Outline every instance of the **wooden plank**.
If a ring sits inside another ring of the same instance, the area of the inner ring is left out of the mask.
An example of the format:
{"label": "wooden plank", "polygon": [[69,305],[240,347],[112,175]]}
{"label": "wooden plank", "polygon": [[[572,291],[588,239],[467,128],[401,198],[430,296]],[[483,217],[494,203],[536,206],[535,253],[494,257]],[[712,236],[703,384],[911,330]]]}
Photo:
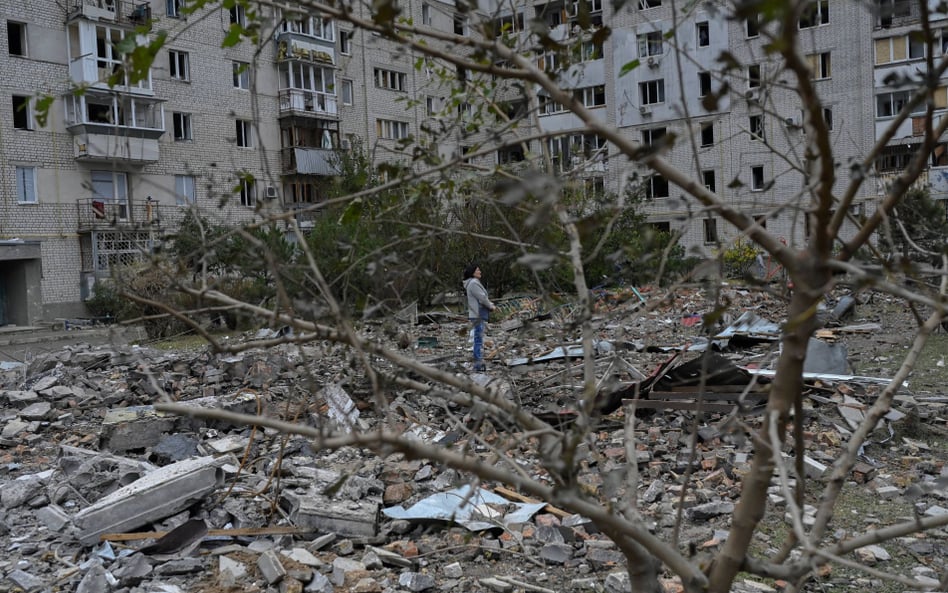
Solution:
{"label": "wooden plank", "polygon": [[682,400],[687,399],[696,400],[700,397],[707,401],[736,401],[743,397],[747,400],[756,401],[766,400],[768,397],[768,393],[759,393],[751,392],[746,394],[738,393],[706,393],[702,395],[696,392],[685,393],[679,392],[652,391],[648,395],[648,399],[653,400]]}
{"label": "wooden plank", "polygon": [[[492,489],[496,493],[520,502],[531,504],[542,502],[538,500],[528,497],[508,488],[500,486],[497,486]],[[548,504],[544,508],[545,511],[560,517],[567,517],[573,514]]]}
{"label": "wooden plank", "polygon": [[[639,409],[672,409],[694,411],[699,411],[699,403],[692,401],[667,401],[637,400],[635,406]],[[736,404],[730,404],[707,402],[701,402],[700,407],[701,411],[728,413],[735,409]]]}

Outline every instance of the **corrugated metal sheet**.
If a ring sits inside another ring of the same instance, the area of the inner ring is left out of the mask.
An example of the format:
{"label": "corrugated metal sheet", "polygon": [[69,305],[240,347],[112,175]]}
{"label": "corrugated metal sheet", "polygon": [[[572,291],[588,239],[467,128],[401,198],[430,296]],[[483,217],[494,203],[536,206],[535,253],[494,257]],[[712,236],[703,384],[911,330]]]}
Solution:
{"label": "corrugated metal sheet", "polygon": [[322,149],[302,148],[294,148],[295,155],[296,171],[300,174],[323,175],[335,175],[339,173],[337,166],[331,160],[331,151]]}

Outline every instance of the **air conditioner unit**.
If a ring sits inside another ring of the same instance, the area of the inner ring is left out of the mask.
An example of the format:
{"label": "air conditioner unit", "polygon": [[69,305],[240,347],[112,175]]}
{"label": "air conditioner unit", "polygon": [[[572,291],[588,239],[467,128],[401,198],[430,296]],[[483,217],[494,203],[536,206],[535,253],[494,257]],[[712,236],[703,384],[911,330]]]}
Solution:
{"label": "air conditioner unit", "polygon": [[351,141],[347,138],[341,140],[340,144],[340,148],[343,150],[350,150],[351,148]]}
{"label": "air conditioner unit", "polygon": [[651,68],[655,68],[659,66],[660,62],[660,60],[653,56],[649,56],[646,61],[647,65]]}
{"label": "air conditioner unit", "polygon": [[785,118],[784,122],[787,128],[800,128],[800,123],[797,117],[790,116]]}
{"label": "air conditioner unit", "polygon": [[278,192],[276,187],[272,186],[267,186],[265,190],[265,199],[276,199],[278,196]]}
{"label": "air conditioner unit", "polygon": [[639,111],[641,115],[646,116],[651,115],[651,110],[649,106],[643,105],[639,107]]}
{"label": "air conditioner unit", "polygon": [[755,101],[755,102],[759,100],[759,91],[756,89],[750,89],[745,92],[745,98],[749,101]]}

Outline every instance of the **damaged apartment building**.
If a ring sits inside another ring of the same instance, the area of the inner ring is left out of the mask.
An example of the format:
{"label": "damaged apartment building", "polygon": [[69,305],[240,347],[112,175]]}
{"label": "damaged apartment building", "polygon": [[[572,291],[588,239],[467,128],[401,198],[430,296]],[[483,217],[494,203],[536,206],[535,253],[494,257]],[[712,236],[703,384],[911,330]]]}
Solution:
{"label": "damaged apartment building", "polygon": [[[314,14],[295,13],[276,4],[235,3],[231,9],[214,4],[191,13],[185,0],[38,0],[29,3],[0,1],[0,324],[27,325],[60,317],[79,317],[96,281],[156,248],[192,208],[216,222],[237,225],[277,212],[295,211],[303,229],[310,222],[304,208],[324,197],[327,180],[337,172],[333,153],[361,146],[375,161],[396,159],[399,140],[423,136],[447,111],[462,119],[471,105],[451,105],[449,92],[433,73],[440,68],[378,35]],[[549,27],[551,37],[565,41],[584,34],[575,64],[563,65],[556,54],[533,53],[536,64],[553,72],[595,116],[633,141],[652,145],[668,134],[695,139],[696,148],[681,140],[666,154],[671,162],[698,173],[706,188],[723,195],[788,242],[802,241],[808,231],[798,195],[805,182],[796,168],[805,142],[802,107],[779,61],[764,52],[766,38],[755,19],[735,18],[726,3],[716,1],[678,6],[667,0],[637,0],[618,9],[601,0],[499,3],[483,1],[477,11],[438,0],[398,0],[397,9],[416,26],[461,36],[481,34],[477,23],[487,20],[524,39],[539,22]],[[869,3],[817,0],[800,17],[801,51],[809,64],[842,170],[866,154],[912,91],[887,84],[893,75],[922,65],[931,46],[941,54],[948,43],[948,19],[933,13],[934,46],[921,44],[911,33],[920,29],[918,2],[878,0]],[[610,147],[595,135],[583,134],[576,117],[540,92],[531,124],[555,135],[544,141],[558,171],[576,176],[586,187],[613,193],[632,180],[643,185],[649,222],[680,234],[682,245],[707,254],[730,235],[716,216],[695,212],[678,187],[625,159],[609,158]],[[877,199],[885,177],[899,171],[922,139],[923,128],[910,116],[885,149],[854,207],[856,218]],[[130,35],[145,42],[169,34],[148,75],[140,81],[128,76],[121,51]],[[539,140],[473,156],[484,167],[527,160],[543,152]],[[224,43],[233,27],[257,15],[263,16],[259,47],[248,41]],[[461,134],[438,141],[443,155],[461,155],[471,148]],[[940,198],[944,145],[932,156],[929,180]],[[601,43],[575,24],[580,20],[595,27],[607,23],[612,33]],[[525,95],[503,98],[515,116],[530,111]],[[948,108],[945,85],[936,89],[935,112]],[[725,70],[719,57],[729,51],[742,68]],[[726,85],[731,89],[713,104],[705,99]],[[354,14],[366,17],[365,6],[354,5]]]}

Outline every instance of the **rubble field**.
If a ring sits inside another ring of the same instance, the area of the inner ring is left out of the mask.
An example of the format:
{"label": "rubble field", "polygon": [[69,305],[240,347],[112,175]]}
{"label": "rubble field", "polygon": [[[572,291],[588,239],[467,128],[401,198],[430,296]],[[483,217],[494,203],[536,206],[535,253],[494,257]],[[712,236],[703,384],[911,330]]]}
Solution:
{"label": "rubble field", "polygon": [[[321,342],[255,347],[254,340],[277,341],[289,332],[268,328],[218,337],[224,344],[247,347],[223,354],[188,339],[164,344],[74,344],[0,367],[0,578],[0,591],[101,593],[258,592],[629,592],[622,553],[588,520],[521,495],[503,484],[480,483],[451,469],[397,455],[380,458],[358,447],[318,452],[304,436],[155,410],[157,401],[270,417],[345,432],[393,422],[414,439],[472,450],[487,464],[500,448],[533,469],[537,444],[472,411],[417,392],[386,386],[387,408],[381,411],[356,357],[338,345]],[[702,288],[685,288],[668,297],[647,289],[598,292],[593,356],[599,385],[596,425],[583,448],[578,477],[586,492],[604,501],[633,500],[651,530],[676,541],[702,564],[723,542],[752,450],[738,424],[757,425],[785,311],[784,299],[765,291],[727,287],[713,294]],[[412,307],[390,318],[360,323],[363,334],[431,366],[500,386],[526,409],[551,422],[570,422],[576,415],[583,352],[569,303],[544,311],[536,298],[503,298],[486,336],[487,372],[470,374],[468,327],[458,308],[418,313]],[[934,334],[888,416],[875,428],[843,492],[827,537],[833,542],[913,517],[948,514],[948,371],[948,335]],[[803,424],[807,503],[817,505],[822,480],[864,412],[894,374],[912,341],[914,313],[889,296],[868,293],[830,295],[820,315],[825,322],[808,354]],[[948,529],[944,528],[860,548],[849,559],[913,579],[923,588],[944,587],[948,562]],[[906,591],[907,586],[835,564],[824,568],[808,586],[814,591]],[[752,552],[772,557],[790,533],[783,489],[775,480]],[[781,591],[784,582],[741,577],[734,592]],[[644,394],[635,406],[634,445],[626,441],[630,396],[637,391]],[[715,353],[702,363],[706,381],[693,381],[696,362],[708,348]],[[630,463],[639,473],[634,493],[626,491]],[[669,573],[662,582],[668,592],[681,589]]]}

